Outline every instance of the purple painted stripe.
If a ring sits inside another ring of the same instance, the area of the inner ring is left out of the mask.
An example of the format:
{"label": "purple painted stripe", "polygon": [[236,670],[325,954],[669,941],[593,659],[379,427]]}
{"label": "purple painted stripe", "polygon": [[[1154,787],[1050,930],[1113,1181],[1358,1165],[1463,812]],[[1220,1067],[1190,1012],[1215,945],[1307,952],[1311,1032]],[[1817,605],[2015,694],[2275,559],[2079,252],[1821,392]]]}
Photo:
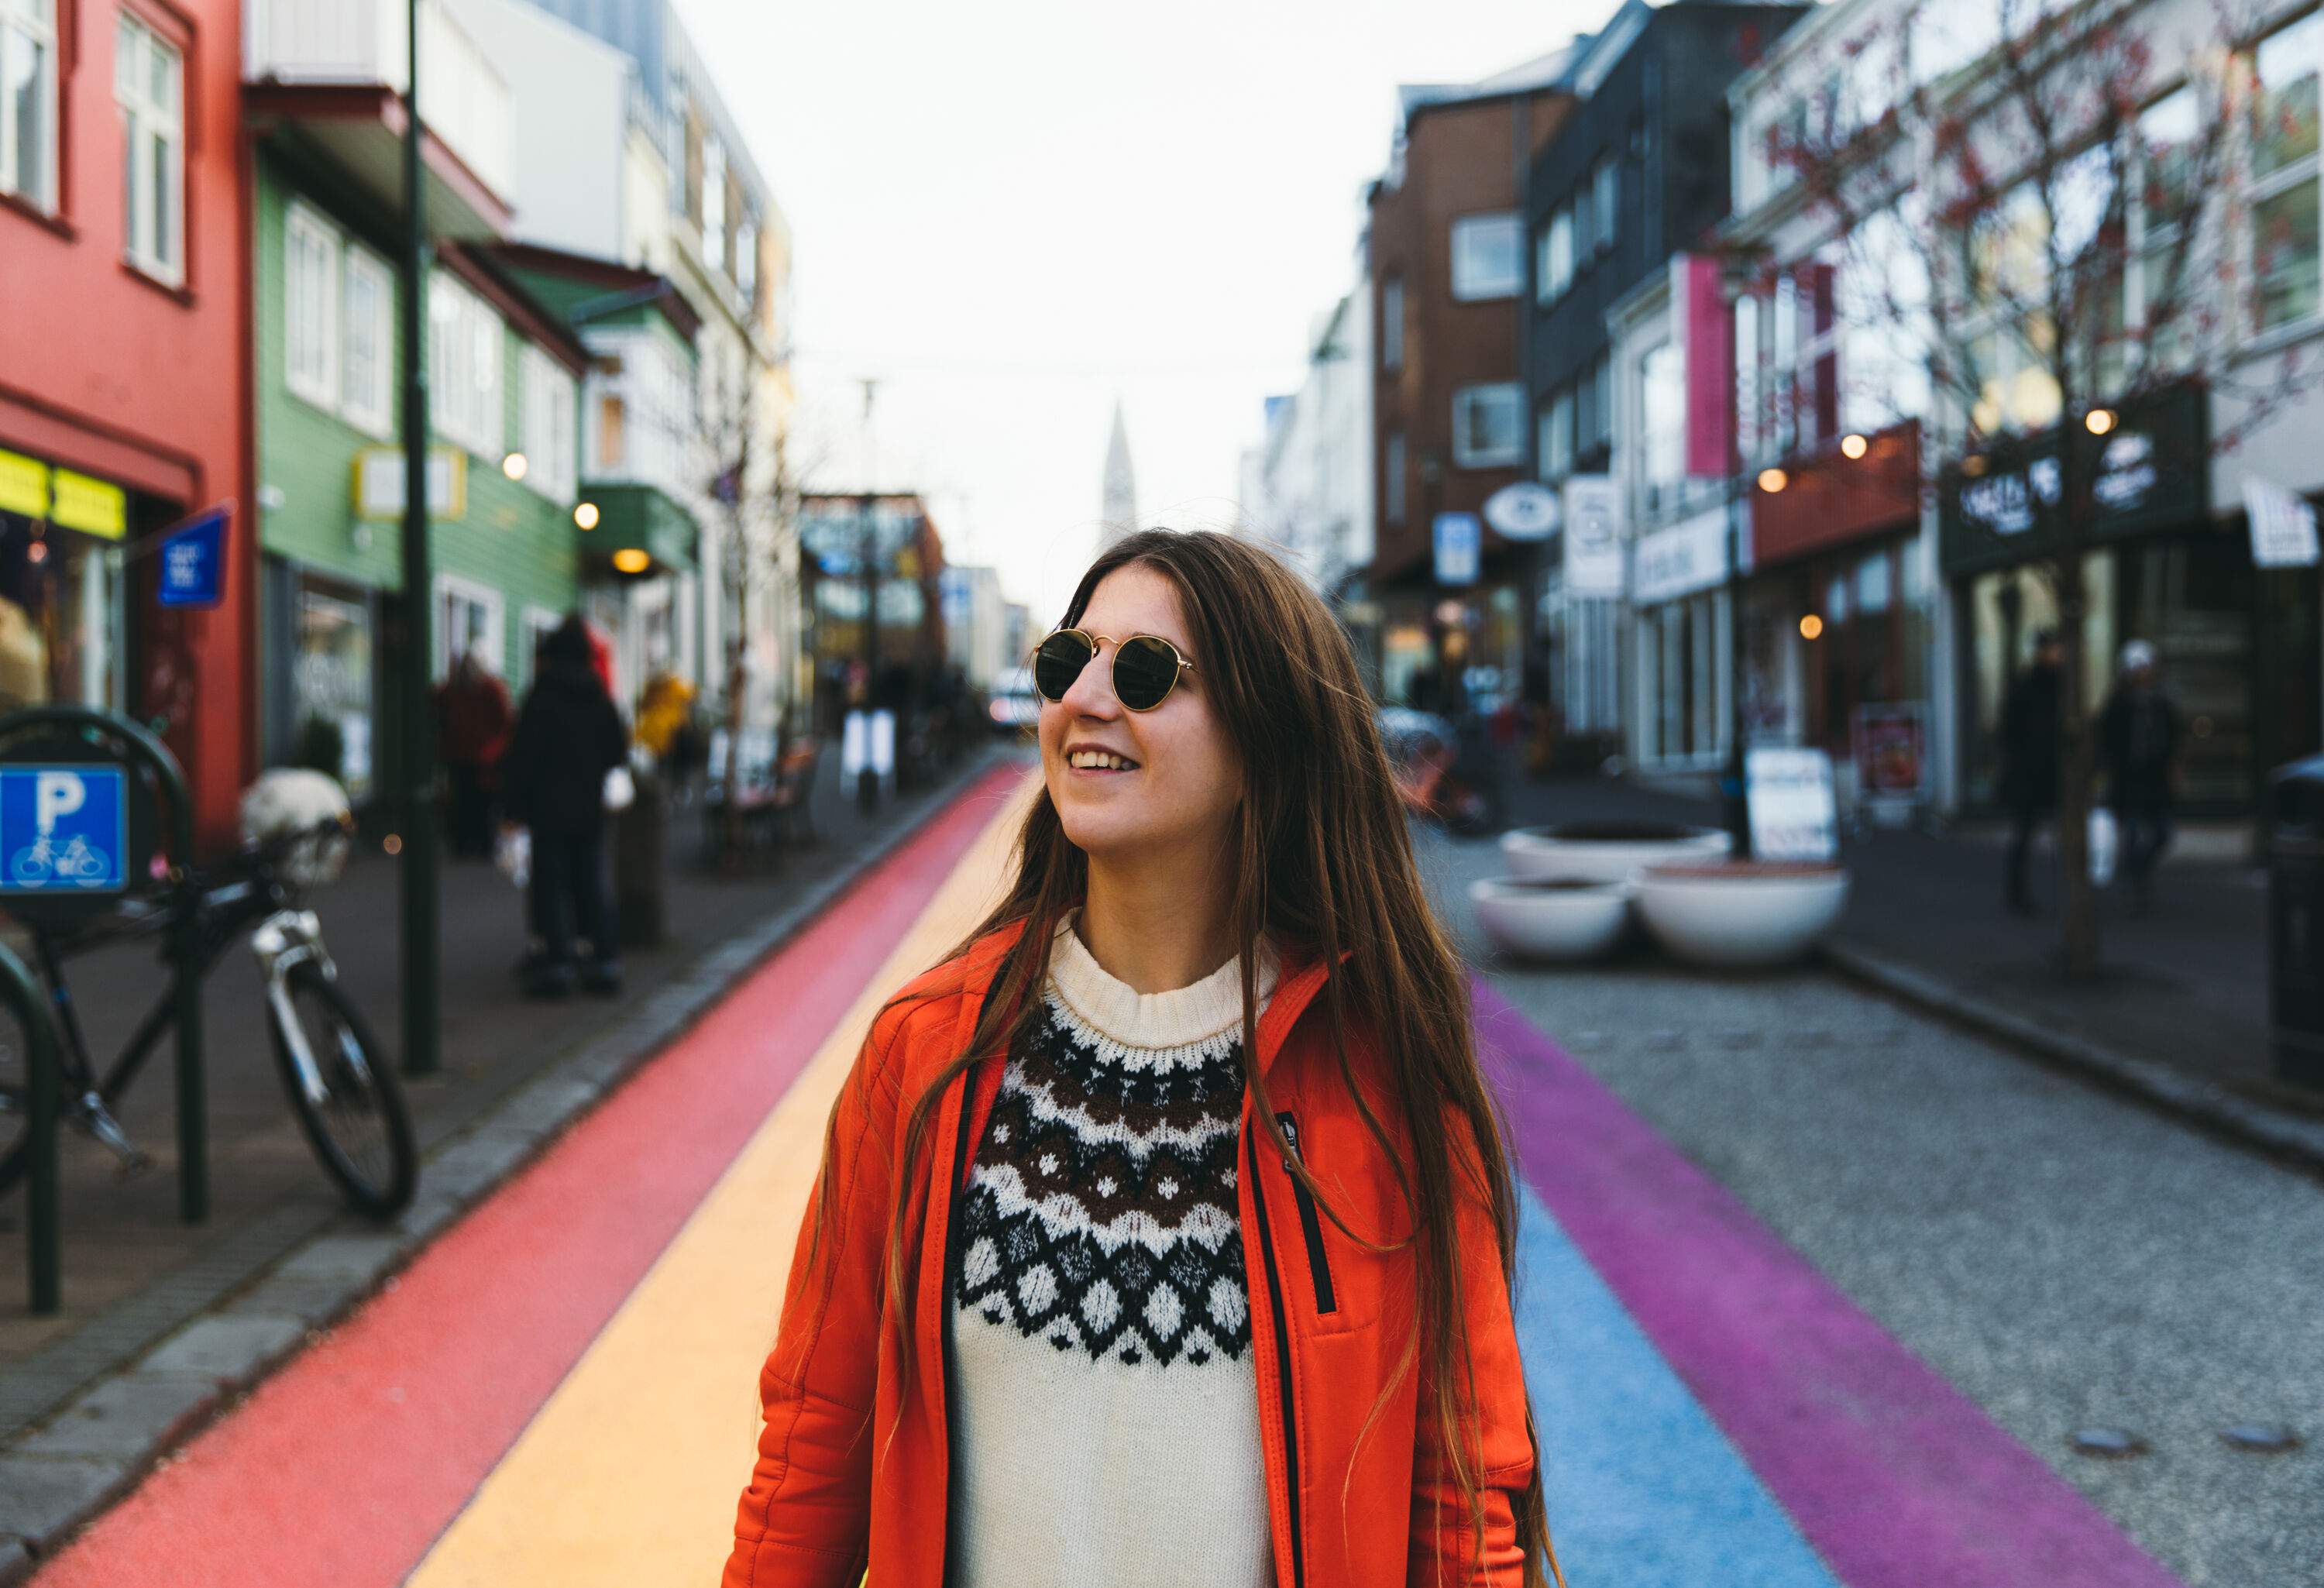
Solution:
{"label": "purple painted stripe", "polygon": [[1851,1588],[1925,1588],[1940,1583],[1993,1588],[2181,1588],[2176,1578],[2141,1550],[2113,1521],[1881,1327],[1481,980],[1474,991],[1479,1033],[1526,1181],[1838,1576]]}

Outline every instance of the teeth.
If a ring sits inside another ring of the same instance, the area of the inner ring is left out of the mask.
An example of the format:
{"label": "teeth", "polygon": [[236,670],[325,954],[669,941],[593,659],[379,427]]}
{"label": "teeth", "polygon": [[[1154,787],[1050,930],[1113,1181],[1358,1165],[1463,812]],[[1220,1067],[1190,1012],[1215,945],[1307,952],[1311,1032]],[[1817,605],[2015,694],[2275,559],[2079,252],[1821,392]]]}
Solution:
{"label": "teeth", "polygon": [[1090,751],[1074,752],[1069,758],[1069,764],[1076,770],[1129,770],[1138,764],[1120,756],[1108,752]]}

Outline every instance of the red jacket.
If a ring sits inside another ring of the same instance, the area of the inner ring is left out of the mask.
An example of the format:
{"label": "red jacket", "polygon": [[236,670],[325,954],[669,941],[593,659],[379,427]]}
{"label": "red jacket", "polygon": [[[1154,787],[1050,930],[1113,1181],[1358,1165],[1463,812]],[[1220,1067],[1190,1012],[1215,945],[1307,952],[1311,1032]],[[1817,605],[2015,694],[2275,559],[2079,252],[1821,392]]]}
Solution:
{"label": "red jacket", "polygon": [[[868,1568],[872,1588],[943,1588],[947,1476],[945,1231],[1001,1080],[997,1060],[975,1066],[941,1098],[915,1176],[900,1186],[901,1127],[910,1103],[967,1044],[983,998],[1021,928],[1010,928],[924,976],[880,1015],[834,1110],[829,1172],[836,1214],[808,1266],[810,1212],[797,1249],[776,1343],[760,1380],[765,1417],[753,1477],[742,1496],[724,1588],[854,1588]],[[1438,1460],[1432,1418],[1416,1418],[1417,1367],[1403,1367],[1416,1318],[1411,1250],[1365,1252],[1319,1213],[1259,1132],[1245,1099],[1238,1178],[1277,1588],[1386,1588],[1391,1584],[1509,1584],[1522,1580],[1510,1497],[1531,1482],[1533,1461],[1517,1347],[1489,1211],[1456,1165],[1462,1279],[1477,1397],[1472,1465],[1483,1473],[1487,1550],[1478,1565],[1471,1515]],[[1323,966],[1287,967],[1259,1024],[1258,1057],[1275,1109],[1296,1120],[1297,1149],[1349,1225],[1379,1240],[1406,1228],[1397,1181],[1348,1094],[1323,1020],[1301,1019],[1326,976]],[[911,1303],[882,1312],[890,1214],[900,1195],[921,1239]],[[1383,1122],[1394,1121],[1366,1051],[1351,1063]],[[897,1332],[902,1320],[914,1331],[911,1379],[903,1382]],[[1452,1138],[1475,1151],[1465,1127]]]}

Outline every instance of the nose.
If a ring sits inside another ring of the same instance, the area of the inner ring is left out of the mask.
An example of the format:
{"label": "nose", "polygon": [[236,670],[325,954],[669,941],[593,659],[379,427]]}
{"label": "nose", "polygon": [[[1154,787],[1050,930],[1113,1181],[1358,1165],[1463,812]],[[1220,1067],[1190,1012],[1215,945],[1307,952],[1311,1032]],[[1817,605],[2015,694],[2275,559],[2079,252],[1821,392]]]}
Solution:
{"label": "nose", "polygon": [[1123,709],[1111,690],[1111,650],[1102,647],[1084,666],[1065,696],[1056,704],[1074,716],[1087,716],[1102,720],[1114,720]]}

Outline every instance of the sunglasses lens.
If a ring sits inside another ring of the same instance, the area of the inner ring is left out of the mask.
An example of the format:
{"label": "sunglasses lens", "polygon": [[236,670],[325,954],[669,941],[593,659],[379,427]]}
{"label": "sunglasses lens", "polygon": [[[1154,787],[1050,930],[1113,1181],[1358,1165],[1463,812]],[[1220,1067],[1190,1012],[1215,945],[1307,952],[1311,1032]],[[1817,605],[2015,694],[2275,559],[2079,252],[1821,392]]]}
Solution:
{"label": "sunglasses lens", "polygon": [[1114,661],[1112,677],[1116,696],[1130,710],[1149,710],[1159,705],[1174,686],[1179,670],[1177,656],[1167,643],[1152,636],[1138,636],[1122,643]]}
{"label": "sunglasses lens", "polygon": [[1042,695],[1053,702],[1063,699],[1095,651],[1084,635],[1071,631],[1059,631],[1048,636],[1039,646],[1034,660],[1035,683]]}

